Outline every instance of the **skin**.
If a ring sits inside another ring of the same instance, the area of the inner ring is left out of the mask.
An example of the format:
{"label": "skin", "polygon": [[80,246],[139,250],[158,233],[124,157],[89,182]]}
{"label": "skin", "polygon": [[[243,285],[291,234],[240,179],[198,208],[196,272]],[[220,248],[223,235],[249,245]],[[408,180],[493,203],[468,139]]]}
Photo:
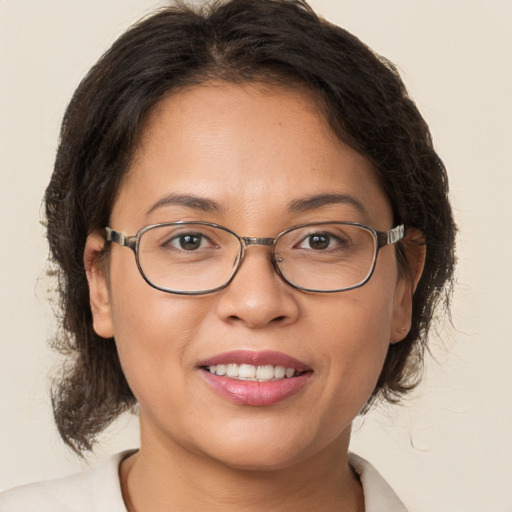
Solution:
{"label": "skin", "polygon": [[[273,270],[266,247],[250,247],[238,275],[228,287],[218,293],[192,297],[167,294],[149,287],[138,272],[132,251],[112,243],[107,272],[97,262],[105,236],[94,232],[88,239],[85,256],[96,333],[106,338],[114,336],[125,375],[140,405],[141,451],[122,462],[120,473],[124,497],[130,511],[224,510],[317,510],[364,510],[362,490],[347,461],[351,422],[375,388],[389,345],[404,338],[410,326],[412,292],[421,272],[421,257],[415,257],[413,280],[400,279],[393,245],[381,249],[373,277],[362,288],[335,294],[306,293],[288,286]],[[271,237],[289,227],[306,222],[337,220],[360,222],[385,232],[393,227],[391,208],[369,161],[334,137],[310,92],[273,86],[212,82],[170,94],[147,118],[133,163],[113,207],[110,226],[131,235],[148,224],[179,220],[200,220],[218,223],[244,236]],[[314,372],[302,391],[274,406],[254,407],[234,403],[213,392],[199,373],[198,362],[223,352],[240,349],[281,351],[307,364]],[[362,210],[351,204],[333,203],[297,213],[289,210],[291,201],[326,193],[348,194],[363,206]],[[180,205],[166,205],[146,212],[168,193],[192,194],[217,202],[219,211],[205,211]]]}

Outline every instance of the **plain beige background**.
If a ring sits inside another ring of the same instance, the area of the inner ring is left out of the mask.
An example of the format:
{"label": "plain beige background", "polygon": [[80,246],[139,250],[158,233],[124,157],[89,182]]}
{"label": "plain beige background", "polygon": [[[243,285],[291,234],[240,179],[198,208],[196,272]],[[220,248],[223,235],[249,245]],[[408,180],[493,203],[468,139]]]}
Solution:
{"label": "plain beige background", "polygon": [[[432,338],[434,357],[428,359],[424,382],[403,408],[381,408],[357,423],[352,448],[375,463],[413,512],[512,512],[512,333],[510,326],[512,314],[512,171],[512,0],[311,0],[311,4],[323,15],[353,32],[374,49],[395,62],[433,132],[436,145],[450,172],[453,205],[460,228],[458,280],[453,309],[454,329],[447,321],[440,325],[438,336]],[[0,489],[32,480],[60,476],[85,466],[61,445],[52,422],[48,394],[48,373],[57,360],[45,344],[54,326],[46,295],[44,230],[40,225],[40,202],[51,172],[62,113],[81,77],[122,31],[142,15],[162,3],[152,0],[0,0],[0,210],[2,247],[0,253],[0,311],[2,326],[0,349]],[[136,421],[125,417],[110,430],[91,463],[137,442]]]}

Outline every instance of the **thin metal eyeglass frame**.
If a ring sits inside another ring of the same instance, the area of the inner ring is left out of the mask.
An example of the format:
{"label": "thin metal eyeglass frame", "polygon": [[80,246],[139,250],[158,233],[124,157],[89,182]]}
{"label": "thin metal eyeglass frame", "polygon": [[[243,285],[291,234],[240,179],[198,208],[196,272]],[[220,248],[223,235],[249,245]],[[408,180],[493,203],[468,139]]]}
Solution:
{"label": "thin metal eyeglass frame", "polygon": [[[403,224],[397,226],[386,232],[376,230],[372,227],[359,223],[344,221],[336,221],[332,222],[326,221],[309,223],[293,226],[281,232],[274,238],[264,238],[240,236],[233,231],[223,226],[213,223],[198,221],[176,221],[149,225],[142,228],[134,235],[129,236],[122,232],[118,232],[106,226],[106,240],[131,249],[134,253],[137,266],[140,273],[147,284],[156,289],[164,292],[182,295],[202,295],[219,291],[228,286],[237,274],[243,261],[246,249],[250,246],[255,245],[267,246],[271,247],[271,261],[276,272],[285,282],[294,288],[307,292],[320,293],[334,293],[352,290],[361,287],[369,281],[374,272],[378,254],[381,248],[398,242],[405,237],[406,231]],[[240,242],[240,252],[236,267],[227,282],[222,285],[212,289],[197,291],[179,291],[158,286],[147,277],[140,263],[138,249],[142,235],[152,229],[167,226],[179,226],[182,225],[192,225],[207,226],[223,230],[234,236]],[[302,228],[312,226],[331,225],[334,224],[356,226],[366,230],[372,234],[376,243],[371,270],[363,281],[351,287],[331,290],[319,290],[299,286],[287,279],[279,267],[279,262],[275,256],[275,247],[280,238],[291,231]]]}

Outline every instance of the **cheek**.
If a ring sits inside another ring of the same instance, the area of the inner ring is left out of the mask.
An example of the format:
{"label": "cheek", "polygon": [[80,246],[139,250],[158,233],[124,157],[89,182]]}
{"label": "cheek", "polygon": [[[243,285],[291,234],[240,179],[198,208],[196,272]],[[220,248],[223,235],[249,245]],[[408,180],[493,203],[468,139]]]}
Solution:
{"label": "cheek", "polygon": [[149,286],[139,275],[135,275],[128,265],[124,268],[120,263],[111,279],[112,320],[114,328],[114,336],[122,367],[131,388],[141,405],[152,396],[156,396],[158,389],[174,389],[179,387],[184,378],[184,369],[186,372],[187,349],[196,335],[200,324],[199,320],[208,310],[209,306],[206,301],[192,297],[184,297],[163,293]]}
{"label": "cheek", "polygon": [[[393,306],[393,298],[392,287],[388,288],[389,294],[378,286],[372,286],[368,283],[363,287],[341,294],[328,304],[311,309],[311,325],[316,324],[320,343],[325,342],[329,344],[327,351],[334,354],[345,352],[352,357],[357,357],[387,348],[390,340]],[[315,328],[312,333],[315,335]]]}
{"label": "cheek", "polygon": [[356,415],[373,391],[382,368],[389,347],[392,315],[392,287],[387,288],[391,293],[384,292],[382,287],[368,285],[340,297],[327,307],[315,308],[314,321],[318,329],[311,342],[317,344],[318,352],[322,356],[321,366],[329,369],[329,375],[326,381],[326,387],[331,398],[340,409],[351,409]]}
{"label": "cheek", "polygon": [[[202,301],[190,297],[168,294],[155,289],[146,283],[137,268],[132,254],[126,251],[120,254],[116,254],[116,259],[112,258],[110,286],[110,294],[112,306],[112,319],[114,326],[114,336],[122,345],[136,342],[141,350],[149,345],[158,350],[164,350],[169,347],[171,340],[179,344],[181,337],[186,338],[189,330],[193,329],[196,324],[195,320],[201,309]],[[176,339],[178,332],[180,336]]]}

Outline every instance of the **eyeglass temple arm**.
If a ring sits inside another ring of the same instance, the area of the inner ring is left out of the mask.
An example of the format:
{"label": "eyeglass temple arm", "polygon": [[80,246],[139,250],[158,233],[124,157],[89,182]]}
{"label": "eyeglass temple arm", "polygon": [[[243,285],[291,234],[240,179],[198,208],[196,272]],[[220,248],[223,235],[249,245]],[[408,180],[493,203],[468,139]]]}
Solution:
{"label": "eyeglass temple arm", "polygon": [[380,248],[387,245],[396,243],[404,238],[406,233],[404,224],[395,227],[387,232],[377,232],[378,243],[378,247]]}
{"label": "eyeglass temple arm", "polygon": [[127,247],[131,249],[135,252],[136,244],[136,237],[129,237],[124,233],[115,231],[107,226],[106,229],[106,240],[112,242],[119,244],[120,246]]}

